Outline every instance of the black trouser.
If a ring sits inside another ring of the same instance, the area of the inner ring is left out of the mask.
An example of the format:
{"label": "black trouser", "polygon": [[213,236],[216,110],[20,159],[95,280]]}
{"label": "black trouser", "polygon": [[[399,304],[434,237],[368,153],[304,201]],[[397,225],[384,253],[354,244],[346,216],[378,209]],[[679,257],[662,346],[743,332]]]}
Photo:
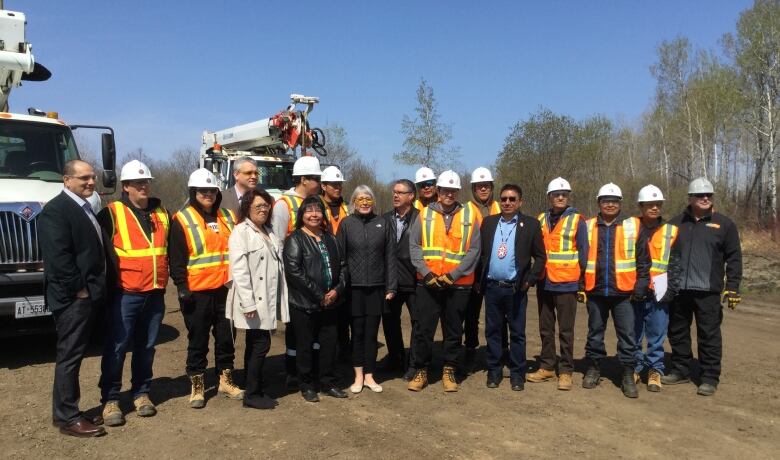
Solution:
{"label": "black trouser", "polygon": [[[483,295],[471,290],[465,314],[464,327],[464,344],[466,348],[477,348],[479,345],[479,322],[483,301]],[[501,328],[501,342],[502,350],[507,350],[509,346],[508,328],[509,328],[508,322],[504,318]]]}
{"label": "black trouser", "polygon": [[324,390],[337,386],[337,379],[335,373],[335,361],[337,345],[337,330],[338,314],[335,309],[307,312],[291,306],[290,311],[291,322],[294,326],[297,352],[296,361],[300,390],[315,389],[316,377],[315,370],[315,356],[312,344],[316,341],[320,344],[318,363],[319,382]]}
{"label": "black trouser", "polygon": [[235,350],[233,339],[233,332],[230,322],[225,316],[225,304],[228,290],[224,286],[216,289],[192,292],[192,302],[179,302],[188,334],[188,344],[186,366],[186,371],[189,376],[204,374],[208,363],[207,359],[210,331],[214,338],[215,368],[218,376],[225,369],[233,370]]}
{"label": "black trouser", "polygon": [[443,333],[444,365],[457,367],[462,342],[462,325],[470,290],[453,288],[443,289],[430,289],[419,285],[416,292],[416,307],[418,326],[415,336],[414,346],[415,368],[424,369],[430,366],[432,355],[432,349],[436,328],[441,317]]}
{"label": "black trouser", "polygon": [[381,318],[381,315],[362,315],[352,317],[353,344],[352,359],[353,367],[363,367],[364,373],[370,374],[374,373],[376,367],[377,349],[377,335]]}
{"label": "black trouser", "polygon": [[52,311],[57,337],[55,371],[54,376],[52,405],[53,411],[53,420],[58,423],[69,423],[79,420],[82,416],[78,406],[80,397],[79,374],[80,366],[88,345],[97,309],[91,299],[78,299],[64,308]]}
{"label": "black trouser", "polygon": [[350,330],[352,319],[350,306],[350,302],[344,302],[337,307],[338,317],[338,344],[339,352],[343,354],[348,353],[352,351],[352,345],[350,339]]}
{"label": "black trouser", "polygon": [[293,322],[291,321],[285,324],[285,365],[287,376],[294,376],[297,374],[296,357],[297,352],[296,341],[296,337]]}
{"label": "black trouser", "polygon": [[560,357],[559,368],[559,374],[572,373],[574,369],[573,347],[575,322],[577,307],[576,292],[561,292],[537,290],[539,318],[539,329],[541,340],[540,365],[542,369],[555,371],[556,361],[555,335],[556,325],[556,312],[557,318]]}
{"label": "black trouser", "polygon": [[246,335],[244,359],[245,379],[245,397],[260,396],[264,395],[263,386],[263,377],[262,373],[265,359],[270,349],[271,343],[271,338],[270,331],[261,329],[246,329]]}
{"label": "black trouser", "polygon": [[723,316],[719,293],[713,292],[689,291],[681,291],[671,305],[668,337],[672,351],[672,368],[683,376],[690,376],[690,364],[693,357],[690,327],[695,316],[697,331],[698,358],[701,370],[701,383],[718,384],[721,371],[722,345],[721,325]]}
{"label": "black trouser", "polygon": [[413,353],[414,349],[414,336],[417,325],[417,321],[415,313],[415,299],[416,297],[414,292],[397,292],[393,299],[387,301],[387,308],[388,312],[382,315],[382,325],[386,343],[387,345],[389,358],[397,361],[403,363],[405,359],[404,346],[401,322],[402,306],[406,304],[410,317],[411,326],[410,337],[410,354],[407,365],[412,366],[414,363]]}

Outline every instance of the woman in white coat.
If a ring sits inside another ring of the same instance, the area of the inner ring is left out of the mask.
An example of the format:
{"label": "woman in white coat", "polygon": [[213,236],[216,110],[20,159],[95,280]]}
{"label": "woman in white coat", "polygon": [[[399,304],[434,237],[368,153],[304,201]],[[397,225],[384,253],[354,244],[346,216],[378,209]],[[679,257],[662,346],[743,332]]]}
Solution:
{"label": "woman in white coat", "polygon": [[265,358],[270,348],[271,338],[270,331],[276,329],[278,321],[289,322],[288,298],[283,268],[282,255],[283,244],[270,227],[273,199],[264,189],[252,189],[242,196],[238,216],[238,222],[229,238],[229,257],[232,279],[227,301],[226,315],[237,328],[246,330],[245,364],[246,386],[243,405],[250,408],[273,409],[278,402],[264,394],[262,371]]}

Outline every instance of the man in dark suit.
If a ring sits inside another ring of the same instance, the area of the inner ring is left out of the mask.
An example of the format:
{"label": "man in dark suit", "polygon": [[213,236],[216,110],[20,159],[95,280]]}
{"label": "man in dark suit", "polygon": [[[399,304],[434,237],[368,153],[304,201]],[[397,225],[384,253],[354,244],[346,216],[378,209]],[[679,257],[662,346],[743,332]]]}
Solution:
{"label": "man in dark suit", "polygon": [[505,184],[500,191],[500,202],[501,214],[486,217],[481,226],[482,253],[477,271],[479,289],[485,295],[486,340],[488,348],[487,359],[488,368],[487,383],[488,388],[497,388],[503,378],[501,329],[504,321],[508,321],[510,332],[510,381],[512,390],[519,391],[524,389],[526,366],[526,350],[525,327],[528,288],[535,283],[546,263],[546,254],[540,225],[537,219],[518,212],[522,202],[522,192],[519,186],[512,184]]}
{"label": "man in dark suit", "polygon": [[53,422],[63,434],[80,437],[91,437],[105,434],[104,428],[95,424],[103,423],[99,418],[87,419],[78,407],[80,397],[79,378],[80,365],[87,347],[94,319],[106,296],[106,263],[102,231],[87,199],[95,192],[96,174],[88,163],[78,160],[66,162],[64,169],[64,188],[62,192],[46,204],[39,218],[39,239],[43,254],[46,302],[52,310],[57,336],[57,347],[53,394]]}
{"label": "man in dark suit", "polygon": [[235,181],[235,185],[225,190],[222,194],[222,200],[220,206],[231,210],[237,215],[239,210],[241,197],[247,192],[257,187],[259,176],[258,169],[255,161],[250,157],[245,156],[235,160],[233,164],[233,173]]}

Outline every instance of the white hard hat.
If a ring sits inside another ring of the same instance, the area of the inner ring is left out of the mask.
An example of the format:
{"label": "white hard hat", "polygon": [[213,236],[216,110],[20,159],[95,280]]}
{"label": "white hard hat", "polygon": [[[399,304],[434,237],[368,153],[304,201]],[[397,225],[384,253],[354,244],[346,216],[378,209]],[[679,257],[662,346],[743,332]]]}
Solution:
{"label": "white hard hat", "polygon": [[218,188],[216,176],[210,171],[204,168],[200,168],[193,172],[190,176],[188,182],[188,187],[203,188]]}
{"label": "white hard hat", "polygon": [[315,156],[303,156],[295,161],[292,176],[320,176],[322,173],[319,161]]}
{"label": "white hard hat", "polygon": [[343,182],[344,178],[341,172],[338,167],[334,166],[329,166],[322,170],[321,181],[324,182]]}
{"label": "white hard hat", "polygon": [[599,190],[597,197],[597,199],[608,196],[619,197],[622,201],[622,192],[619,186],[613,183],[609,183],[602,186]]}
{"label": "white hard hat", "polygon": [[547,194],[556,191],[567,191],[571,192],[571,187],[569,182],[561,177],[558,177],[549,182],[547,189]]}
{"label": "white hard hat", "polygon": [[421,167],[416,171],[415,176],[415,183],[418,183],[436,179],[434,172],[430,168],[426,167]]}
{"label": "white hard hat", "polygon": [[439,187],[455,189],[461,189],[460,176],[455,172],[451,170],[446,170],[439,175],[436,185]]}
{"label": "white hard hat", "polygon": [[125,181],[143,179],[153,179],[149,169],[145,164],[138,160],[131,160],[122,167],[120,175],[120,181]]}
{"label": "white hard hat", "polygon": [[703,177],[698,178],[690,182],[688,189],[688,194],[714,193],[714,189],[713,186],[709,180]]}
{"label": "white hard hat", "polygon": [[493,182],[494,180],[491,173],[487,168],[483,167],[477,167],[472,173],[470,182],[471,184],[485,182]]}
{"label": "white hard hat", "polygon": [[653,185],[647,185],[642,187],[638,193],[637,201],[641,203],[644,202],[666,201],[660,189]]}

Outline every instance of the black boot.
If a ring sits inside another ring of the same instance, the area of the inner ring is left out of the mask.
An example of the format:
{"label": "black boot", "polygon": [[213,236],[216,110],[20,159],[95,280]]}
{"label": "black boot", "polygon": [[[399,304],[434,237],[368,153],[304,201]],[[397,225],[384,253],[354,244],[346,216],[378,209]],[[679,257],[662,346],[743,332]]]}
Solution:
{"label": "black boot", "polygon": [[462,370],[463,374],[467,376],[467,375],[471,375],[474,371],[475,360],[476,352],[476,348],[465,347],[464,356],[464,364]]}
{"label": "black boot", "polygon": [[634,370],[632,366],[624,366],[623,370],[623,374],[621,387],[624,395],[629,398],[638,398],[638,390],[634,378]]}
{"label": "black boot", "polygon": [[590,367],[588,368],[584,377],[582,383],[583,388],[588,389],[592,389],[596,387],[600,382],[600,371],[597,363],[591,363]]}

